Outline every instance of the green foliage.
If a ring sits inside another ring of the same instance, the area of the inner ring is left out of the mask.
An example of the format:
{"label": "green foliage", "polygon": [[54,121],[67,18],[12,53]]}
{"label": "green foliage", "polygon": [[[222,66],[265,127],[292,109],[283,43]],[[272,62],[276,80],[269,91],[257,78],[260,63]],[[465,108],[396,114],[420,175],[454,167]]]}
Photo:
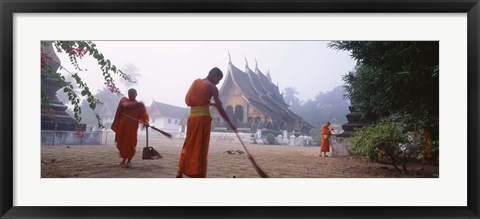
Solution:
{"label": "green foliage", "polygon": [[[51,109],[50,102],[47,94],[46,93],[45,89],[42,85],[41,87],[41,109]],[[41,80],[42,82],[43,80],[43,76]]]}
{"label": "green foliage", "polygon": [[275,136],[271,133],[269,133],[266,138],[267,139],[267,143],[271,145],[275,144],[276,138],[275,140]]}
{"label": "green foliage", "polygon": [[416,127],[409,131],[408,125],[403,122],[403,118],[396,116],[392,116],[387,119],[381,120],[378,123],[363,127],[356,131],[350,141],[349,147],[352,153],[366,158],[371,161],[376,161],[378,162],[385,161],[393,165],[396,169],[400,171],[399,166],[402,166],[405,173],[407,172],[406,165],[410,162],[416,160],[419,155],[422,142],[421,130]]}
{"label": "green foliage", "polygon": [[320,145],[321,141],[321,134],[317,134],[319,135],[315,135],[312,140],[312,144],[319,145]]}
{"label": "green foliage", "polygon": [[[81,120],[80,113],[81,115],[81,109],[79,105],[80,100],[77,94],[74,89],[73,85],[65,81],[65,77],[62,75],[58,73],[53,71],[50,66],[47,66],[48,70],[47,69],[47,73],[57,79],[57,80],[63,88],[63,92],[67,94],[69,102],[74,106],[73,113],[74,111],[74,119],[77,125]],[[48,102],[44,103],[42,102],[42,106],[43,107],[48,107],[50,106]],[[48,101],[48,99],[43,99],[42,97],[42,101],[46,101]],[[49,109],[47,108],[42,108],[44,109]],[[44,89],[42,86],[42,90]],[[43,82],[42,85],[43,87]]]}
{"label": "green foliage", "polygon": [[[119,102],[121,98],[120,96],[114,93],[110,92],[106,87],[101,90],[97,90],[94,96],[102,101],[101,105],[97,105],[96,109],[92,111],[86,99],[81,101],[80,107],[82,111],[82,123],[93,126],[94,125],[98,125],[98,121],[101,121],[99,114],[104,106],[107,107],[114,113]],[[66,97],[64,97],[63,92],[57,95],[63,102],[68,101]],[[110,128],[108,123],[102,123],[103,126],[107,126],[104,128]],[[69,114],[73,115],[73,110]]]}
{"label": "green foliage", "polygon": [[433,140],[432,143],[432,150],[434,159],[438,159],[439,155],[439,141],[437,140]]}
{"label": "green foliage", "polygon": [[346,50],[351,51],[351,56],[360,62],[360,66],[353,72],[346,73],[343,78],[347,95],[356,108],[362,112],[364,118],[374,122],[394,114],[410,115],[406,123],[419,124],[431,132],[434,140],[438,140],[439,118],[439,41],[391,41],[387,42],[381,41],[334,41],[329,46],[338,50]]}
{"label": "green foliage", "polygon": [[[65,53],[69,56],[70,60],[76,71],[83,71],[78,64],[78,60],[84,57],[88,52],[88,55],[96,59],[102,72],[103,78],[108,89],[113,93],[121,95],[120,91],[116,86],[112,77],[111,73],[117,74],[125,80],[131,83],[135,83],[128,74],[125,74],[114,65],[112,65],[110,60],[106,59],[102,53],[100,53],[95,44],[90,41],[54,41],[53,45],[59,53]],[[80,95],[84,97],[90,109],[94,111],[98,103],[102,103],[99,99],[93,96],[87,84],[83,82],[78,72],[69,71],[60,63],[56,63],[63,69],[68,72],[80,91],[78,95],[74,87],[71,83],[67,82],[65,76],[58,73],[53,70],[48,61],[55,62],[44,50],[47,46],[51,46],[46,42],[41,42],[41,59],[42,67],[47,68],[47,73],[57,79],[58,82],[62,87],[63,92],[67,94],[68,100],[73,106],[73,114],[76,125],[82,120],[81,116],[82,110],[80,106]],[[45,89],[42,76],[41,97],[41,101],[42,109],[49,109],[50,107],[48,98],[45,92]],[[99,115],[95,112],[98,127],[105,128],[102,123]]]}

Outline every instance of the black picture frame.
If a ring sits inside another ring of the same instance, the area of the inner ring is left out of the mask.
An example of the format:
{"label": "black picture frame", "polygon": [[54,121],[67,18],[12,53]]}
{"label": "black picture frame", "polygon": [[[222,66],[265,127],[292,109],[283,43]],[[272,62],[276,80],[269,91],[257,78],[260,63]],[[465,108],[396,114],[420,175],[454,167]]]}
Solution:
{"label": "black picture frame", "polygon": [[[128,0],[103,0],[99,1],[61,0],[0,0],[1,16],[1,57],[0,61],[1,71],[1,127],[0,136],[1,140],[0,161],[0,218],[65,218],[69,217],[82,218],[308,218],[451,218],[479,218],[479,173],[478,126],[479,88],[479,21],[480,7],[479,0],[373,0],[305,0],[301,1],[291,0],[258,0],[254,1],[234,0],[149,0],[142,1]],[[235,207],[102,207],[33,207],[13,206],[13,135],[13,118],[14,113],[13,108],[13,13],[83,13],[81,12],[96,13],[206,13],[323,13],[412,13],[416,12],[433,13],[467,13],[468,27],[468,128],[468,186],[467,207],[347,207],[343,206],[331,207]]]}

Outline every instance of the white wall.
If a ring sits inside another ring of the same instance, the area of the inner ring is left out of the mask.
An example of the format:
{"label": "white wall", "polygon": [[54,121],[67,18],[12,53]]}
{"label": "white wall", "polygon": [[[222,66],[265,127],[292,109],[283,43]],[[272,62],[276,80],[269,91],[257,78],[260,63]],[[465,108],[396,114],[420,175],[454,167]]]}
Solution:
{"label": "white wall", "polygon": [[[181,126],[180,121],[182,121],[178,118],[164,117],[157,118],[159,117],[153,118],[154,117],[150,118],[150,125],[152,125],[164,131],[168,132],[172,134],[176,134],[180,132],[181,130]],[[168,121],[170,118],[170,123],[168,123]],[[175,121],[176,119],[176,123]]]}

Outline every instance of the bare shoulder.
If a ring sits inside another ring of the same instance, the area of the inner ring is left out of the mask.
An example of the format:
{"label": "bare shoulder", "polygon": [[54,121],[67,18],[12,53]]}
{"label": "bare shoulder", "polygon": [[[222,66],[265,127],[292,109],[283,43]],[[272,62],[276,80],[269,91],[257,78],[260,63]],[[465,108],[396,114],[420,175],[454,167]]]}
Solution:
{"label": "bare shoulder", "polygon": [[214,86],[207,78],[203,78],[205,79],[202,79],[205,84],[207,87],[211,87]]}
{"label": "bare shoulder", "polygon": [[210,94],[213,96],[216,94],[218,94],[218,90],[216,86],[207,79],[203,79],[204,82]]}

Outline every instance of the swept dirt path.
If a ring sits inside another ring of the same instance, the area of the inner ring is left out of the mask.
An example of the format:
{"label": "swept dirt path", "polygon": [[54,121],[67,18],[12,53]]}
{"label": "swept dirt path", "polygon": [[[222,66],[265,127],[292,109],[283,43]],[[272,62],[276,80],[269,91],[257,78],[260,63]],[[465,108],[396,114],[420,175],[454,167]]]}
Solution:
{"label": "swept dirt path", "polygon": [[[144,145],[145,139],[139,136],[137,152],[133,159],[131,168],[125,168],[119,165],[120,159],[116,148],[113,144],[93,145],[70,145],[42,146],[41,153],[41,158],[44,163],[41,167],[42,178],[174,178],[176,173],[177,164],[183,141],[182,139],[175,139],[171,140],[158,137],[151,137],[148,144],[154,147],[164,158],[153,160],[142,160],[141,156]],[[407,169],[411,172],[406,175],[395,170],[392,166],[370,162],[366,162],[356,157],[350,156],[319,158],[319,147],[298,147],[283,145],[268,145],[248,144],[247,147],[259,165],[273,178],[402,178],[407,177],[411,178],[438,177],[439,170],[437,165],[411,164]],[[236,153],[230,154],[226,151],[236,152],[244,150],[241,144],[227,141],[212,141],[210,145],[207,178],[257,178],[257,174],[244,153]]]}

